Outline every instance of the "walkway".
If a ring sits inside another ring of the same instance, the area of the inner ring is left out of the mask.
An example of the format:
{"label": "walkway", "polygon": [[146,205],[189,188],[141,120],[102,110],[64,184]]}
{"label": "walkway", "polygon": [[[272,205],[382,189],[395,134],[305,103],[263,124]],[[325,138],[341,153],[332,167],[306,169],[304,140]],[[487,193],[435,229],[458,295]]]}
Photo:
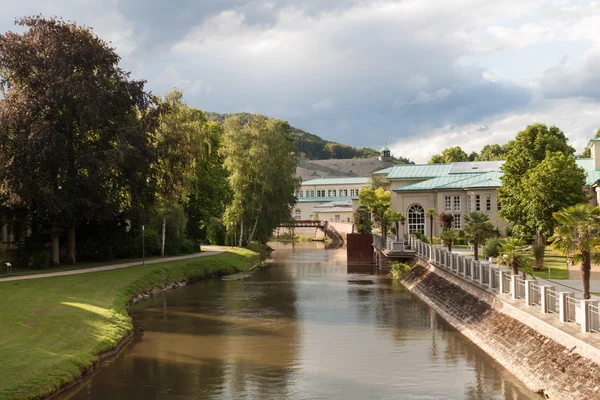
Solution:
{"label": "walkway", "polygon": [[[111,270],[120,269],[129,267],[142,265],[142,261],[136,261],[134,262],[110,265],[105,266],[81,269],[55,272],[30,275],[16,276],[15,277],[1,278],[0,282],[16,281],[61,276],[83,274]],[[210,246],[203,246],[203,252],[188,255],[148,260],[144,263],[147,265],[194,258],[214,255],[224,252],[222,248]]]}

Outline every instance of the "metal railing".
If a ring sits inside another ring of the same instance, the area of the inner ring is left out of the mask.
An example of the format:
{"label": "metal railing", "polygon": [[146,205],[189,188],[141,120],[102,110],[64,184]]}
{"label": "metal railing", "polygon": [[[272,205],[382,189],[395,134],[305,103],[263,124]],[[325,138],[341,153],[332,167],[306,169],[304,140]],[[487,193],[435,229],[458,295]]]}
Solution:
{"label": "metal railing", "polygon": [[490,287],[491,285],[491,283],[489,279],[490,276],[489,271],[489,266],[483,265],[482,266],[482,282],[484,286]]}
{"label": "metal railing", "polygon": [[588,304],[588,326],[590,332],[600,333],[600,305],[596,304]]}
{"label": "metal railing", "polygon": [[510,293],[511,278],[509,274],[506,273],[502,275],[503,283],[503,293]]}
{"label": "metal railing", "polygon": [[515,282],[515,297],[518,299],[523,299],[525,298],[526,284],[524,280],[516,277]]}
{"label": "metal railing", "polygon": [[558,314],[559,312],[559,297],[558,293],[552,290],[548,289],[546,293],[547,301],[547,312],[550,313]]}
{"label": "metal railing", "polygon": [[540,287],[537,283],[534,283],[530,284],[530,303],[533,305],[541,306],[541,294]]}
{"label": "metal railing", "polygon": [[579,307],[580,303],[581,302],[577,299],[572,297],[567,296],[566,298],[565,296],[565,317],[566,321],[571,322],[576,322],[576,308]]}
{"label": "metal railing", "polygon": [[490,287],[493,289],[498,289],[499,287],[499,272],[498,270],[494,270],[492,276],[492,281]]}
{"label": "metal railing", "polygon": [[480,273],[480,269],[476,263],[473,262],[471,263],[472,267],[472,275],[474,280],[480,281],[481,279]]}
{"label": "metal railing", "polygon": [[466,277],[471,278],[472,276],[472,263],[470,259],[463,258],[463,263],[464,273]]}

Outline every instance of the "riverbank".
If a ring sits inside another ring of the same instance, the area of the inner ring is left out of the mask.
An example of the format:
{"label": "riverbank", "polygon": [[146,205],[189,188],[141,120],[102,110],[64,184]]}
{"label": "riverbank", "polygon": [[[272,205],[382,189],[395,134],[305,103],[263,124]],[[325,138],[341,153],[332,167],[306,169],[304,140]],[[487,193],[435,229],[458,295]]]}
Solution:
{"label": "riverbank", "polygon": [[73,275],[31,280],[0,283],[0,361],[0,399],[22,399],[43,398],[82,376],[98,362],[100,355],[116,348],[133,330],[132,322],[127,312],[127,306],[131,301],[210,276],[221,276],[250,269],[261,261],[261,255],[255,251],[243,249],[228,249],[223,253],[209,256],[79,275]]}
{"label": "riverbank", "polygon": [[517,309],[468,283],[461,281],[429,264],[422,261],[401,281],[405,286],[424,301],[452,325],[522,381],[530,390],[540,393],[551,399],[600,399],[600,390],[597,384],[600,380],[600,365],[581,354],[596,354],[588,345],[578,340],[577,332],[569,336],[554,326]]}

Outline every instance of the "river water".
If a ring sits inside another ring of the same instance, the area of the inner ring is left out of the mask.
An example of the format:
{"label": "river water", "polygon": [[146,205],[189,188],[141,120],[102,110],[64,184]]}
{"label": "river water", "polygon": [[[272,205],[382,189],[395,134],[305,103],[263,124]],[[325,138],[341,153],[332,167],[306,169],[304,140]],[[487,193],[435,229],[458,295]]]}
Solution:
{"label": "river water", "polygon": [[396,281],[384,275],[373,274],[372,267],[355,267],[349,272],[345,262],[345,249],[325,249],[319,244],[275,245],[274,264],[252,275],[240,279],[206,280],[139,303],[129,310],[136,326],[142,329],[116,359],[103,364],[98,372],[58,398],[63,399],[343,399],[541,399],[477,347],[449,325],[431,309]]}

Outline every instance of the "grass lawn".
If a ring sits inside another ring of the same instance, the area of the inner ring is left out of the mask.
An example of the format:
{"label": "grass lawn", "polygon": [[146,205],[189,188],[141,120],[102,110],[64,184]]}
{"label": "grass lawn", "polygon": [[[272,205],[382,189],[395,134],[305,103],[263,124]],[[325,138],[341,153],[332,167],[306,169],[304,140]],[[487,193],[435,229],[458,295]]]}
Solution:
{"label": "grass lawn", "polygon": [[112,348],[132,329],[132,322],[126,311],[125,304],[133,296],[148,289],[162,287],[165,283],[211,275],[223,275],[247,269],[261,258],[257,252],[243,249],[227,249],[227,252],[216,255],[86,274],[0,283],[0,399],[17,399],[38,398],[54,391],[62,385],[75,379],[97,359],[97,354]]}
{"label": "grass lawn", "polygon": [[[547,246],[545,250],[544,267],[544,271],[534,272],[537,277],[543,278],[558,279],[567,279],[569,278],[566,258],[553,250],[550,246]],[[548,276],[548,267],[550,267],[550,276]]]}

